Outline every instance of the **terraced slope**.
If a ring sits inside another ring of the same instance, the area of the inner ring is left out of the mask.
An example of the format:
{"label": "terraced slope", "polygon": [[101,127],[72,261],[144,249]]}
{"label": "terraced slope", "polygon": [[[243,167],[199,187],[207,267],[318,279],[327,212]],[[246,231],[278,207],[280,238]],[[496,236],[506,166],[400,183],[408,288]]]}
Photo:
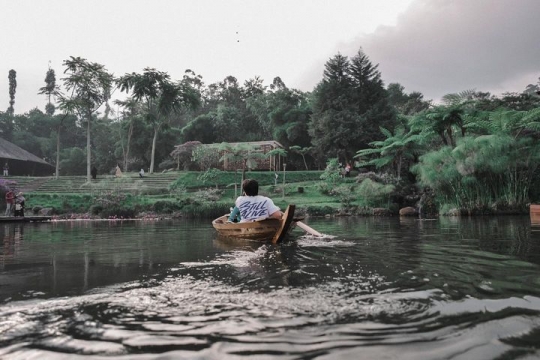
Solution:
{"label": "terraced slope", "polygon": [[141,179],[137,173],[126,173],[123,177],[118,179],[111,175],[98,176],[97,180],[92,180],[90,187],[86,181],[86,176],[60,176],[57,180],[53,177],[10,177],[9,179],[17,182],[17,189],[24,192],[33,193],[91,193],[97,191],[105,191],[109,190],[130,192],[131,191],[147,189],[163,190],[168,189],[169,184],[178,178],[178,172],[169,172],[147,175]]}

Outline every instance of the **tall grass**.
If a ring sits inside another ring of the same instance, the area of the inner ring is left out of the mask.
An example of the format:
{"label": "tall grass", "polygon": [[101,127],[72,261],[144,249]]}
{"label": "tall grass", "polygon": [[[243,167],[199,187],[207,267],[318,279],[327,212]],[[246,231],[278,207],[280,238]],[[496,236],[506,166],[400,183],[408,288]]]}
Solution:
{"label": "tall grass", "polygon": [[495,210],[524,208],[530,201],[529,195],[534,179],[533,175],[540,164],[540,146],[537,141],[530,138],[515,139],[508,135],[485,135],[474,138],[467,137],[460,140],[455,148],[445,147],[422,156],[419,163],[413,169],[419,176],[420,183],[433,189],[440,205],[453,206],[467,212],[490,212]]}

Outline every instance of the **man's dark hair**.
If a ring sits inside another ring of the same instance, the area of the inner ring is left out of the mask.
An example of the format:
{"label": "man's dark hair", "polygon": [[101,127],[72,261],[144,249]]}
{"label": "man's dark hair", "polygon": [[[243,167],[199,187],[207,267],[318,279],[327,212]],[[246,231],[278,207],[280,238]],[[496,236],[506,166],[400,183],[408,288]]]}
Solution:
{"label": "man's dark hair", "polygon": [[253,179],[245,179],[242,184],[242,188],[244,192],[245,192],[247,196],[257,196],[258,194],[258,190],[259,186],[257,181]]}

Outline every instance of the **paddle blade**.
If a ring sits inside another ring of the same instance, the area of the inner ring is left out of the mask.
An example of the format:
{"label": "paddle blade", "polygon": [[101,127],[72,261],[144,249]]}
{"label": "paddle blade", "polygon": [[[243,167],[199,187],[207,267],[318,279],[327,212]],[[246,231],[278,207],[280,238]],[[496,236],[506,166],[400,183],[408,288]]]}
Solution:
{"label": "paddle blade", "polygon": [[317,231],[306,224],[300,221],[296,222],[296,225],[301,228],[305,231],[311,235],[315,236],[322,237],[323,235]]}

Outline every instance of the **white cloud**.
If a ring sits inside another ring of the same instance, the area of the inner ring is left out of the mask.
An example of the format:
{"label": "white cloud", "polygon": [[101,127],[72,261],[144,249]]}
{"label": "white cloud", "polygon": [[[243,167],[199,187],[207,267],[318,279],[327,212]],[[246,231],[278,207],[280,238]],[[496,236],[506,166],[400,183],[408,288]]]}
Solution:
{"label": "white cloud", "polygon": [[354,55],[361,46],[373,63],[378,63],[385,83],[400,82],[408,92],[417,91],[423,92],[426,98],[438,99],[446,94],[472,89],[498,94],[509,91],[523,91],[528,83],[537,83],[540,70],[540,46],[538,45],[540,1],[534,0],[509,1],[505,0],[417,0],[399,17],[395,26],[382,26],[369,34],[359,34],[355,40],[337,49],[344,55]]}

